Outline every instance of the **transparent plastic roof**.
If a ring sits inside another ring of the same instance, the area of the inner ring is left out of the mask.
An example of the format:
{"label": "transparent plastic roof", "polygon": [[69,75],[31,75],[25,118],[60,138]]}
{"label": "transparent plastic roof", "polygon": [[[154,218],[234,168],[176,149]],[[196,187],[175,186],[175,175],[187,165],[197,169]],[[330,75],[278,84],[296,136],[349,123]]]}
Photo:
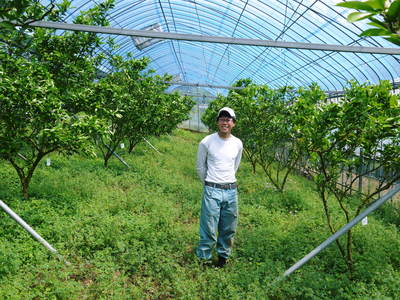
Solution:
{"label": "transparent plastic roof", "polygon": [[[125,56],[129,51],[136,58],[147,56],[152,60],[150,67],[160,74],[169,73],[185,83],[227,86],[242,78],[251,78],[256,84],[266,84],[273,88],[289,85],[296,87],[308,85],[312,82],[316,82],[326,91],[342,91],[348,80],[354,79],[360,82],[374,83],[385,79],[396,83],[400,77],[400,55],[394,55],[291,49],[176,40],[152,40],[147,47],[137,48],[132,37],[119,35],[114,37],[116,42],[120,47],[117,52]],[[225,0],[116,0],[115,6],[110,14],[110,27],[141,30],[153,26],[164,32],[210,36],[217,36],[293,42],[399,48],[381,38],[362,38],[358,36],[366,27],[365,22],[351,24],[346,21],[349,10],[334,5],[341,1],[327,0],[323,1],[311,0]],[[73,18],[79,11],[88,9],[101,1],[72,0],[72,7],[64,22],[72,23]],[[213,94],[219,92],[225,94],[226,89],[208,89]],[[108,51],[103,47],[102,51]]]}

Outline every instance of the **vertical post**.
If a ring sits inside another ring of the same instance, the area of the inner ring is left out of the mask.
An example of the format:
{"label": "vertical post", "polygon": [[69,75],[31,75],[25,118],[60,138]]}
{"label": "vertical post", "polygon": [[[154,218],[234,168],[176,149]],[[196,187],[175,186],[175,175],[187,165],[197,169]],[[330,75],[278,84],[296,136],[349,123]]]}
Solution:
{"label": "vertical post", "polygon": [[341,185],[344,186],[344,178],[343,180],[344,176],[344,171],[342,171],[341,174]]}
{"label": "vertical post", "polygon": [[[370,194],[371,188],[371,178],[369,175],[367,178],[367,193]],[[370,168],[371,160],[372,159],[368,158],[367,169],[367,171],[369,174],[371,169]]]}
{"label": "vertical post", "polygon": [[188,128],[189,130],[192,129],[191,126],[191,122],[193,115],[192,117],[193,110],[194,109],[192,109],[189,114],[190,116],[188,122]]}

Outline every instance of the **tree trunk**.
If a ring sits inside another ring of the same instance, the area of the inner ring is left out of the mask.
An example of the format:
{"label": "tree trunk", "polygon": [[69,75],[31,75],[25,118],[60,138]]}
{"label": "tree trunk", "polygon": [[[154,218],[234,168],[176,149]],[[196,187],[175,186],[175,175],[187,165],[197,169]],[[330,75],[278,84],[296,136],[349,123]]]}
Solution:
{"label": "tree trunk", "polygon": [[128,153],[131,153],[133,150],[135,146],[135,145],[131,143],[129,144]]}
{"label": "tree trunk", "polygon": [[128,153],[131,153],[136,146],[139,142],[140,141],[130,141],[129,144]]}
{"label": "tree trunk", "polygon": [[108,162],[111,157],[112,153],[111,151],[107,151],[104,156],[104,167],[108,167]]}
{"label": "tree trunk", "polygon": [[248,151],[245,149],[244,148],[244,153],[247,159],[251,162],[252,168],[253,175],[254,174],[256,174],[256,170],[257,160],[254,158],[255,154],[252,155],[250,151]]}
{"label": "tree trunk", "polygon": [[[329,209],[327,197],[325,193],[325,188],[322,186],[318,186],[318,188],[321,200],[322,200],[324,209],[325,215],[329,229],[330,229],[331,234],[334,234],[336,231],[333,226]],[[346,253],[339,240],[337,239],[336,238],[335,242],[340,252],[340,253],[350,272],[350,267],[348,259]]]}
{"label": "tree trunk", "polygon": [[353,279],[354,269],[352,251],[352,230],[350,229],[347,233],[347,263],[349,271],[349,279],[351,280]]}
{"label": "tree trunk", "polygon": [[251,159],[252,170],[253,174],[256,174],[256,161],[252,160]]}
{"label": "tree trunk", "polygon": [[25,174],[24,168],[17,165],[17,164],[13,159],[9,159],[9,161],[12,165],[16,171],[20,179],[21,187],[21,191],[24,199],[29,199],[29,185],[33,176],[33,174],[36,168],[43,157],[49,153],[56,150],[52,150],[45,153],[43,152],[39,152],[36,157],[31,166],[29,167],[27,172]]}
{"label": "tree trunk", "polygon": [[32,178],[26,177],[20,177],[21,184],[21,188],[22,194],[25,200],[29,199],[29,186],[31,179]]}

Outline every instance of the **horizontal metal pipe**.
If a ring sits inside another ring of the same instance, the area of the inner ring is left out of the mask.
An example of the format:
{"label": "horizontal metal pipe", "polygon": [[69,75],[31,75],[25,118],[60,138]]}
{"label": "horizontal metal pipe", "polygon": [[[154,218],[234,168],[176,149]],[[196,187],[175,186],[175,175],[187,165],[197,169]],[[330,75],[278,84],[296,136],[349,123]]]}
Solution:
{"label": "horizontal metal pipe", "polygon": [[217,88],[223,89],[240,90],[245,88],[243,87],[228,86],[222,85],[214,85],[210,84],[194,83],[185,82],[173,81],[165,81],[163,82],[169,84],[173,85],[190,86],[200,87]]}
{"label": "horizontal metal pipe", "polygon": [[400,55],[400,48],[369,47],[326,44],[291,42],[268,40],[241,38],[228,37],[185,34],[166,32],[162,32],[147,30],[138,30],[108,27],[104,27],[89,25],[44,21],[36,21],[30,23],[29,26],[66,30],[92,32],[98,33],[153,38],[161,39],[182,40],[200,42],[218,43],[227,44],[270,47],[315,50],[341,52],[367,53],[378,54]]}

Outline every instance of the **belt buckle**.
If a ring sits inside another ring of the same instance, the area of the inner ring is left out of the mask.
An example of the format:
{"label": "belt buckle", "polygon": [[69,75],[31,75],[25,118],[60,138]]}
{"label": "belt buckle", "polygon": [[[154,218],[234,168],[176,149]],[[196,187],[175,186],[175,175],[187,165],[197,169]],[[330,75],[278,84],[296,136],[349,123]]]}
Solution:
{"label": "belt buckle", "polygon": [[232,189],[234,184],[230,183],[226,184],[224,186],[225,189]]}

